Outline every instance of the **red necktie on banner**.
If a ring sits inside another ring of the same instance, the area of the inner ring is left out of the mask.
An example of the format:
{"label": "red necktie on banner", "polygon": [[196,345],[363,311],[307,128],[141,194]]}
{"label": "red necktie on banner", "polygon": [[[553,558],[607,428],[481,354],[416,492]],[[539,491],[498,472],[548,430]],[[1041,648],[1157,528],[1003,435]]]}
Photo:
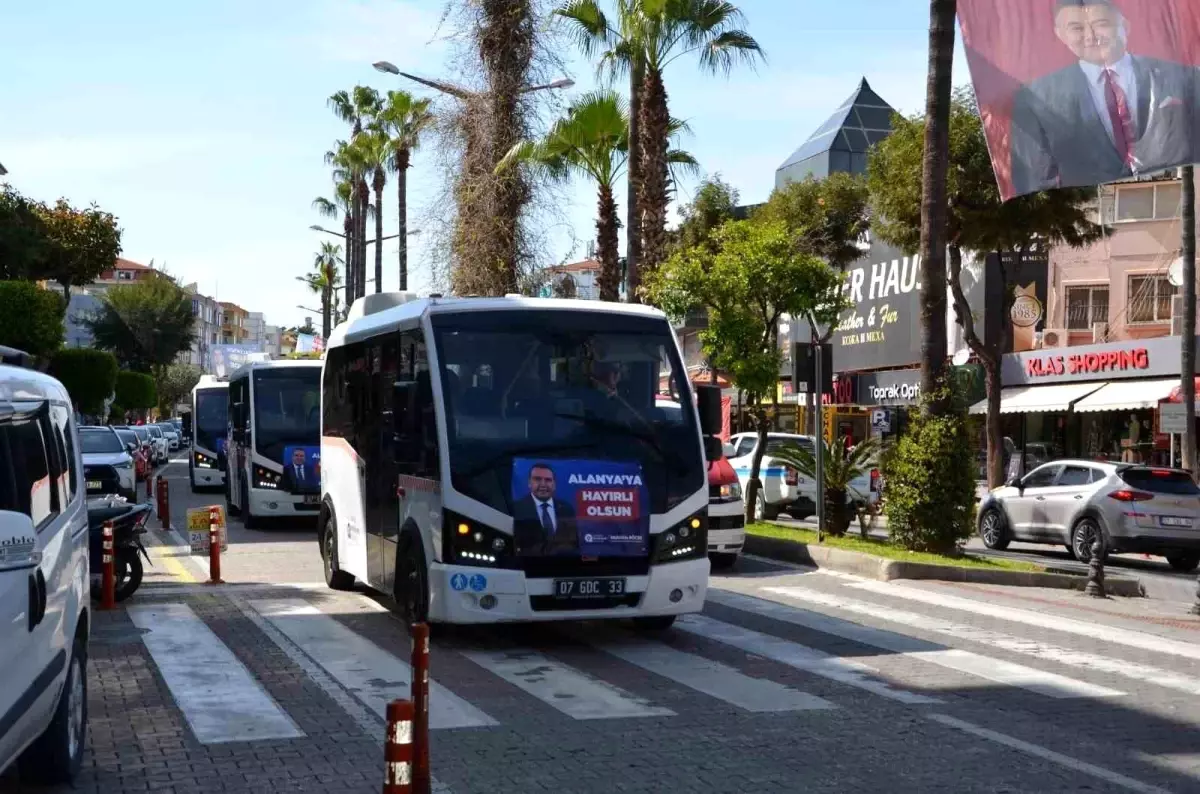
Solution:
{"label": "red necktie on banner", "polygon": [[1119,85],[1115,71],[1107,68],[1103,73],[1105,85],[1105,97],[1113,131],[1114,144],[1126,165],[1133,165],[1133,143],[1135,139],[1135,133],[1127,101],[1127,95]]}

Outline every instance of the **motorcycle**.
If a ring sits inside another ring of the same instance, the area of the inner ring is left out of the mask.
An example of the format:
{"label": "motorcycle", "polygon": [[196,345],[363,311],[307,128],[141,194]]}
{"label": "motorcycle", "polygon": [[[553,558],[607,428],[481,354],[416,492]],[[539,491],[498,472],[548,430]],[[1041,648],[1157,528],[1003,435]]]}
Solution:
{"label": "motorcycle", "polygon": [[145,524],[153,511],[149,503],[131,503],[119,496],[111,495],[101,498],[89,500],[88,505],[90,578],[92,598],[99,601],[102,594],[103,572],[103,528],[105,523],[111,521],[113,525],[113,545],[115,588],[115,601],[121,602],[132,596],[141,584],[144,571],[141,556],[152,565],[148,554],[139,537],[147,532]]}

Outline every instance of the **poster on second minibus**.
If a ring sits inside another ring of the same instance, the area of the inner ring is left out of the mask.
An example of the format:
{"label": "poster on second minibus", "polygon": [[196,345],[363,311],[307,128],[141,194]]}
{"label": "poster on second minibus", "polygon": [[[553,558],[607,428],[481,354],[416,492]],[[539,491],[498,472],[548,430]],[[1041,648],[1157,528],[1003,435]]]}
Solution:
{"label": "poster on second minibus", "polygon": [[292,445],[284,447],[283,474],[283,490],[292,493],[317,493],[320,488],[320,447],[316,445]]}
{"label": "poster on second minibus", "polygon": [[515,458],[513,464],[512,488],[514,535],[517,556],[575,555],[582,556],[644,556],[648,552],[649,496],[640,465],[636,463],[577,459],[558,459],[548,460]]}

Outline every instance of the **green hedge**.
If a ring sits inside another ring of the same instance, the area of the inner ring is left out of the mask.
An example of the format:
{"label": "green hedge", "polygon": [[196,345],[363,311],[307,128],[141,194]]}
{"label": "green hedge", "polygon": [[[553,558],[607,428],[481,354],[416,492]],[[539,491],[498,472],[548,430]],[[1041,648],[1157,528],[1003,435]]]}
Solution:
{"label": "green hedge", "polygon": [[111,353],[85,348],[69,348],[60,350],[51,358],[50,373],[64,384],[77,410],[88,415],[100,415],[104,409],[104,401],[114,393],[118,371],[117,359]]}
{"label": "green hedge", "polygon": [[153,377],[146,374],[127,371],[117,373],[115,389],[116,393],[116,402],[126,409],[134,411],[147,411],[156,406],[157,402],[157,388]]}
{"label": "green hedge", "polygon": [[55,352],[62,344],[65,332],[64,325],[65,308],[63,297],[56,292],[40,288],[36,283],[25,281],[0,281],[0,345],[16,348],[34,356],[43,357]]}

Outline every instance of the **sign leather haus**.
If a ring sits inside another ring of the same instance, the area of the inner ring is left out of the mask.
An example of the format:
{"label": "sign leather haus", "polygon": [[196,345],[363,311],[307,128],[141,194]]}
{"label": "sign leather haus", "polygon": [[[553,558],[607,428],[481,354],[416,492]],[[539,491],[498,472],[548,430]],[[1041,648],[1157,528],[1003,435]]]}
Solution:
{"label": "sign leather haus", "polygon": [[906,255],[897,249],[872,239],[867,255],[847,269],[843,291],[853,305],[841,317],[830,339],[833,350],[833,366],[836,373],[910,364],[920,360],[919,309],[919,281],[920,257]]}

